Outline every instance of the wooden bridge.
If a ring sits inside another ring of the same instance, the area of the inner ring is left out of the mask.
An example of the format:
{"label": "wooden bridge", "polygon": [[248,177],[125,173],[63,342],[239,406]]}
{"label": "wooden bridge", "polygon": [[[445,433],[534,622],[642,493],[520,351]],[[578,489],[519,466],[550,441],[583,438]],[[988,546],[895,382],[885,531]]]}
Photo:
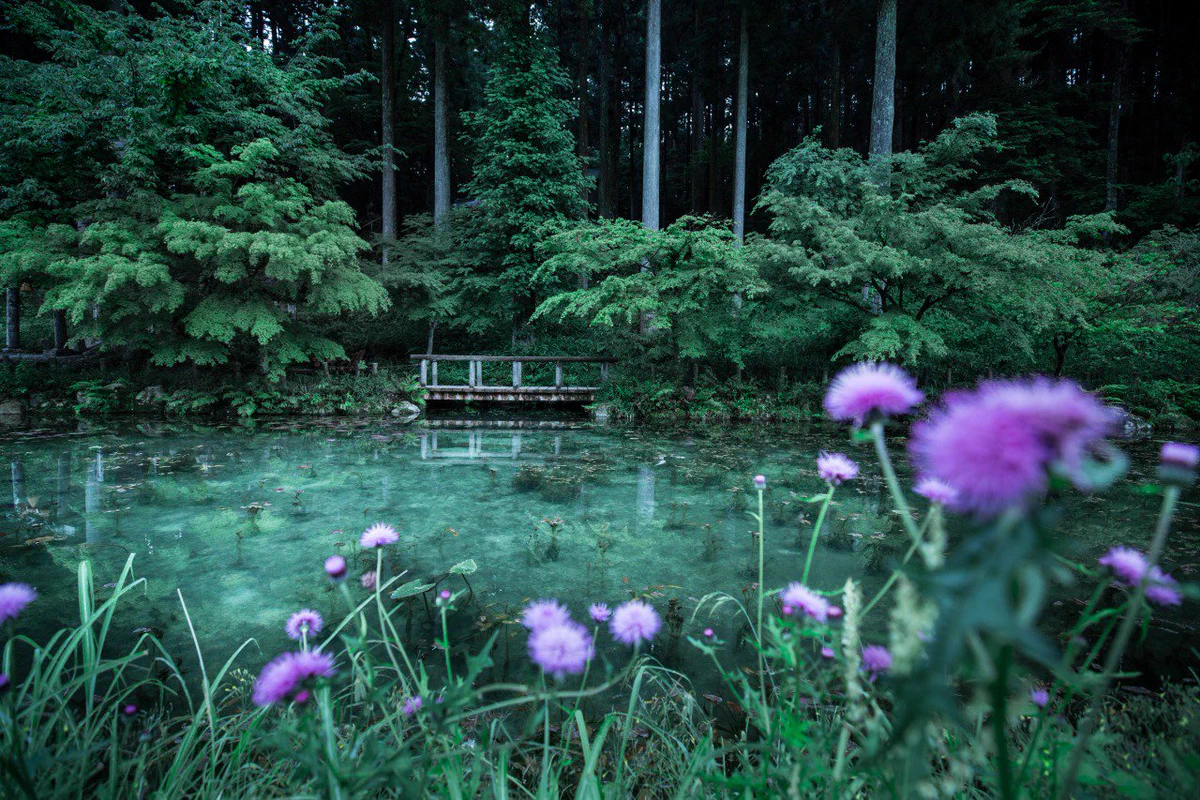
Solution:
{"label": "wooden bridge", "polygon": [[[420,364],[419,380],[427,401],[494,402],[559,402],[582,403],[594,402],[599,385],[569,384],[564,367],[570,365],[599,364],[599,383],[607,382],[610,364],[617,362],[615,358],[595,356],[513,356],[420,354],[409,357]],[[554,385],[525,385],[523,378],[524,367],[528,365],[554,364]],[[467,362],[467,384],[447,384],[439,382],[438,365],[447,362]],[[509,370],[493,366],[499,364],[511,365],[511,381],[505,380],[504,384],[490,383],[484,377],[484,364],[492,365],[492,378],[502,372],[507,379]]]}

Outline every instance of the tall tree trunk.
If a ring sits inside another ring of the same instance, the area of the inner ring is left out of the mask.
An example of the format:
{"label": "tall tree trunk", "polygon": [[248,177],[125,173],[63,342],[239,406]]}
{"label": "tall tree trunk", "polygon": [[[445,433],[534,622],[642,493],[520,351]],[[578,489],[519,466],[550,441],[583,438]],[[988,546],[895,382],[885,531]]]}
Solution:
{"label": "tall tree trunk", "polygon": [[691,118],[690,141],[691,172],[690,181],[690,208],[693,213],[699,213],[700,209],[702,185],[704,178],[702,157],[704,144],[704,123],[705,107],[701,83],[701,41],[700,37],[701,25],[701,9],[700,0],[695,0],[694,4],[692,73],[691,78]]}
{"label": "tall tree trunk", "polygon": [[659,230],[660,180],[660,107],[661,81],[661,0],[648,0],[647,14],[646,61],[646,88],[644,112],[642,194],[642,223],[651,230]]}
{"label": "tall tree trunk", "polygon": [[437,12],[435,27],[434,101],[434,221],[436,230],[444,230],[448,222],[451,203],[451,188],[448,146],[448,76],[449,22],[447,9],[443,6]]}
{"label": "tall tree trunk", "polygon": [[[590,152],[589,129],[589,97],[588,74],[590,59],[590,46],[592,31],[590,8],[592,0],[577,0],[577,9],[579,16],[579,31],[577,77],[578,109],[578,131],[577,150],[582,169],[587,172]],[[586,201],[589,189],[585,186],[582,191]]]}
{"label": "tall tree trunk", "polygon": [[881,185],[888,185],[890,181],[890,168],[887,163],[892,151],[894,116],[896,62],[896,32],[897,0],[878,0],[877,29],[869,157],[874,166],[874,178]]}
{"label": "tall tree trunk", "polygon": [[832,50],[830,66],[830,88],[828,128],[828,143],[831,148],[837,148],[841,146],[840,135],[840,128],[842,97],[842,52],[840,42],[835,38],[832,44]]}
{"label": "tall tree trunk", "polygon": [[1124,46],[1120,45],[1118,51],[1115,72],[1112,78],[1112,90],[1109,110],[1105,194],[1105,211],[1116,211],[1118,206],[1118,195],[1119,135],[1122,95],[1122,77],[1124,70]]}
{"label": "tall tree trunk", "polygon": [[11,287],[6,290],[6,350],[19,350],[21,346],[20,339],[20,323],[21,301],[19,287]]}
{"label": "tall tree trunk", "polygon": [[395,110],[395,31],[396,23],[395,0],[384,0],[381,41],[382,59],[381,72],[382,96],[381,143],[383,155],[382,164],[381,233],[384,241],[382,254],[383,263],[387,263],[391,242],[396,238],[397,204],[396,177],[394,152],[395,136],[394,124]]}
{"label": "tall tree trunk", "polygon": [[749,45],[748,39],[747,8],[743,5],[741,13],[739,40],[739,52],[737,94],[735,160],[733,195],[733,232],[739,244],[744,241],[745,225],[747,140],[748,68]]}
{"label": "tall tree trunk", "polygon": [[66,350],[68,339],[68,332],[66,314],[64,310],[55,308],[52,312],[52,322],[54,349],[59,352]]}
{"label": "tall tree trunk", "polygon": [[[660,186],[660,104],[661,82],[661,0],[648,0],[647,10],[645,115],[643,145],[642,205],[642,224],[650,230],[659,230]],[[639,322],[642,335],[648,334],[652,327],[652,316],[644,312]],[[643,260],[642,271],[650,271],[649,261]]]}
{"label": "tall tree trunk", "polygon": [[598,132],[599,170],[597,190],[598,210],[601,217],[610,219],[615,217],[617,202],[615,172],[618,156],[614,131],[619,132],[619,118],[616,113],[616,98],[613,89],[613,44],[609,35],[609,16],[605,10],[602,14],[602,31],[599,55],[599,74],[598,78],[599,102]]}

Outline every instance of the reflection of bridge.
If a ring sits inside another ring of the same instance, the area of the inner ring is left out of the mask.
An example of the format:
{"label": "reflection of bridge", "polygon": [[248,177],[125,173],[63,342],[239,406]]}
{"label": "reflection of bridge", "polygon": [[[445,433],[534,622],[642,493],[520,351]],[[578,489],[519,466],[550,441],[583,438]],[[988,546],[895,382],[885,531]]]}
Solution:
{"label": "reflection of bridge", "polygon": [[[498,459],[517,460],[522,458],[522,433],[519,429],[508,432],[508,447],[496,447],[495,442],[504,438],[504,434],[491,433],[488,437],[494,446],[490,451],[485,449],[485,430],[469,429],[453,434],[456,446],[446,446],[447,431],[434,429],[420,432],[421,460],[436,459],[450,463],[471,463],[488,459]],[[561,449],[561,435],[555,435],[552,440],[553,444],[553,456],[559,456]],[[544,453],[527,454],[523,460],[530,461],[530,454],[536,459],[550,454]],[[466,434],[466,447],[461,446],[462,432]]]}
{"label": "reflection of bridge", "polygon": [[[412,360],[419,361],[421,387],[425,390],[425,398],[430,401],[489,402],[567,402],[582,403],[593,402],[599,385],[571,385],[564,375],[564,365],[599,364],[599,383],[607,382],[610,365],[617,359],[595,356],[510,356],[421,354],[409,356]],[[438,365],[444,362],[466,362],[468,369],[467,384],[444,384],[439,382]],[[526,365],[554,364],[554,385],[525,385],[523,372]],[[503,363],[511,365],[511,380],[501,384],[489,384],[484,380],[483,367],[485,363]]]}

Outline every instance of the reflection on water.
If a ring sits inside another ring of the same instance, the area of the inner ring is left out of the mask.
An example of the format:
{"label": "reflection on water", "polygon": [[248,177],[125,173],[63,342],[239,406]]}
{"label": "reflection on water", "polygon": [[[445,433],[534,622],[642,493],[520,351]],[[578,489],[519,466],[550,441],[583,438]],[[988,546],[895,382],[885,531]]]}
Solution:
{"label": "reflection on water", "polygon": [[[115,580],[129,553],[136,554],[135,575],[148,579],[145,594],[118,614],[114,630],[120,633],[146,627],[159,631],[171,651],[185,654],[190,647],[175,591],[181,590],[209,658],[221,661],[248,637],[258,639],[264,659],[285,644],[281,626],[289,613],[303,606],[342,615],[320,567],[325,556],[340,551],[361,574],[375,563],[357,548],[358,535],[367,524],[383,520],[399,527],[403,539],[388,555],[390,570],[464,589],[467,580],[447,574],[451,566],[472,558],[479,569],[467,579],[474,595],[455,621],[461,633],[486,634],[511,618],[529,597],[560,596],[581,619],[589,602],[619,602],[634,593],[649,593],[677,632],[713,625],[726,640],[736,640],[735,618],[690,620],[698,598],[717,589],[748,598],[755,588],[752,475],[767,474],[766,584],[774,588],[797,578],[817,508],[804,500],[822,489],[813,465],[818,448],[841,447],[862,463],[864,478],[842,487],[809,582],[822,589],[838,588],[849,574],[878,585],[904,542],[867,448],[849,444],[844,430],[728,428],[675,432],[613,427],[431,427],[306,421],[257,429],[133,427],[124,430],[10,433],[0,446],[11,465],[12,503],[0,532],[0,579],[31,581],[43,594],[24,624],[45,629],[71,620],[77,612],[75,570],[80,558],[93,560],[98,587]],[[1153,446],[1134,448],[1134,473],[1109,499],[1073,499],[1066,527],[1085,554],[1114,538],[1144,541],[1157,499],[1139,491]],[[1187,507],[1181,525],[1192,532],[1172,545],[1175,564],[1194,563],[1195,507]],[[406,631],[420,640],[426,633],[428,611],[419,598],[407,602]],[[516,659],[524,639],[510,626]],[[660,647],[669,657],[670,633]]]}

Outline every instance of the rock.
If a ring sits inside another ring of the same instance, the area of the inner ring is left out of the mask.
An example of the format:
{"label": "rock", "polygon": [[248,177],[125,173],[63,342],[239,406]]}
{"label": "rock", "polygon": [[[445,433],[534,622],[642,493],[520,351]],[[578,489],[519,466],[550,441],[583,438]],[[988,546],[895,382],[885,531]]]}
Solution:
{"label": "rock", "polygon": [[137,395],[137,403],[145,405],[166,403],[166,393],[161,385],[153,385],[145,388]]}
{"label": "rock", "polygon": [[399,401],[391,410],[391,415],[398,418],[406,422],[416,419],[421,413],[420,407],[413,403],[408,401]]}
{"label": "rock", "polygon": [[1125,438],[1146,438],[1152,433],[1152,426],[1149,421],[1134,414],[1125,409],[1118,409],[1117,428]]}
{"label": "rock", "polygon": [[19,417],[23,415],[24,411],[24,404],[19,400],[13,399],[0,402],[0,416],[11,417]]}

